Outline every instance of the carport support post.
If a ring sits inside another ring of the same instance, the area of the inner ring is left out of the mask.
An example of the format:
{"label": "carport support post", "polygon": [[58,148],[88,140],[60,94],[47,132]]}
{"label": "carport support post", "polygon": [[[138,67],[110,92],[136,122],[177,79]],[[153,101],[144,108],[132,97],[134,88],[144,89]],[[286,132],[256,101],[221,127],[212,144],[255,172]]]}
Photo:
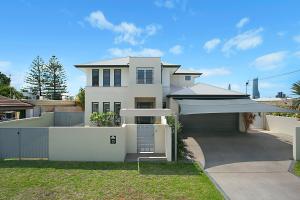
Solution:
{"label": "carport support post", "polygon": [[174,146],[175,144],[174,150],[175,160],[177,163],[177,126],[178,120],[177,115],[174,115]]}

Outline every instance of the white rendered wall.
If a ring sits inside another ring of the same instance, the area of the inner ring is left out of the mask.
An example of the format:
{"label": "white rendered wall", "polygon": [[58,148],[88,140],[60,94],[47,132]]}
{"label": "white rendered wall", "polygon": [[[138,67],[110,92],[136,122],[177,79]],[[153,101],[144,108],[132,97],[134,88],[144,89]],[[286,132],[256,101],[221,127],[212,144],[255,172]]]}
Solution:
{"label": "white rendered wall", "polygon": [[[50,127],[49,130],[49,160],[60,161],[118,161],[123,162],[125,158],[126,154],[126,129],[121,127],[88,127],[77,127],[73,128],[67,127]],[[110,144],[110,136],[116,136],[116,144]]]}
{"label": "white rendered wall", "polygon": [[266,115],[266,129],[272,131],[272,132],[288,134],[288,135],[293,136],[295,133],[295,129],[296,127],[300,127],[300,121],[297,120],[297,118],[287,117],[278,116]]}
{"label": "white rendered wall", "polygon": [[296,130],[294,131],[293,144],[293,156],[294,160],[295,160],[299,161],[300,159],[300,127],[295,128]]}
{"label": "white rendered wall", "polygon": [[126,134],[127,138],[126,139],[127,143],[126,148],[127,153],[137,153],[137,125],[135,124],[126,124],[127,133]]}

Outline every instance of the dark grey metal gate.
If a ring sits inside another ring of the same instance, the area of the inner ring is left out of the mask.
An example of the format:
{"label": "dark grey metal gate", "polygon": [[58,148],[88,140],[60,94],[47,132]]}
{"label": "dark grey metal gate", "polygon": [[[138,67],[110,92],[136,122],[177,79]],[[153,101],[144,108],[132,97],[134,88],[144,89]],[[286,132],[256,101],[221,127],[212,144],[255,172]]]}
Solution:
{"label": "dark grey metal gate", "polygon": [[0,159],[11,158],[48,158],[49,130],[48,128],[0,128]]}
{"label": "dark grey metal gate", "polygon": [[154,126],[151,124],[137,124],[137,152],[139,153],[148,152],[146,153],[154,152]]}

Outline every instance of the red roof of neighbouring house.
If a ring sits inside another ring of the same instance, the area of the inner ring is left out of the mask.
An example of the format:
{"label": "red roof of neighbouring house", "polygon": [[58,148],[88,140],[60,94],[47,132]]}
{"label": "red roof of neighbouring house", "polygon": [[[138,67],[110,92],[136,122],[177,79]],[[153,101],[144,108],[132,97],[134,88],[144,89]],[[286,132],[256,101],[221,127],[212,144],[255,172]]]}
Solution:
{"label": "red roof of neighbouring house", "polygon": [[23,102],[19,100],[13,99],[9,99],[11,98],[5,97],[0,95],[0,110],[2,111],[6,111],[19,110],[31,108],[34,106],[28,103]]}

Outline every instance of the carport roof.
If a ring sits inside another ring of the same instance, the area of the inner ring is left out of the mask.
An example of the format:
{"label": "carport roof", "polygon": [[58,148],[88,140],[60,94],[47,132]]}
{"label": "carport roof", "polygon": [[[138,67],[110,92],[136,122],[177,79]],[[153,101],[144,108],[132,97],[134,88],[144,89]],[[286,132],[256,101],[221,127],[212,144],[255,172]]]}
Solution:
{"label": "carport roof", "polygon": [[194,114],[217,113],[234,113],[257,112],[289,112],[296,113],[300,111],[281,108],[279,107],[267,104],[259,103],[249,99],[243,99],[211,100],[204,100],[198,99],[200,100],[177,100],[177,101],[180,105],[180,114],[185,115]]}
{"label": "carport roof", "polygon": [[171,87],[171,91],[169,95],[166,96],[171,97],[177,98],[192,97],[209,97],[207,96],[214,97],[220,97],[220,96],[224,97],[245,98],[249,98],[249,95],[235,91],[222,88],[207,84],[201,83],[199,83],[191,87],[179,87],[173,86]]}

